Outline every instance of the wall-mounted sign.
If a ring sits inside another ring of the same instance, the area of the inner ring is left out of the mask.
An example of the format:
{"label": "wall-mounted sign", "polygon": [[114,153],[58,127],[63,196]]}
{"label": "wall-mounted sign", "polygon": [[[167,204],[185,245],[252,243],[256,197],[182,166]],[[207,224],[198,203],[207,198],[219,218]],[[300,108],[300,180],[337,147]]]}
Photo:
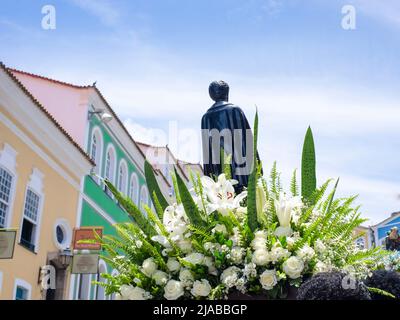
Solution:
{"label": "wall-mounted sign", "polygon": [[14,228],[13,230],[7,229],[0,229],[0,259],[12,259],[13,257],[15,244],[16,236],[17,231]]}
{"label": "wall-mounted sign", "polygon": [[71,273],[74,274],[97,274],[98,272],[99,255],[97,254],[79,254],[73,256],[72,266],[72,270]]}
{"label": "wall-mounted sign", "polygon": [[78,228],[74,229],[73,245],[73,249],[78,250],[101,250],[101,244],[97,242],[95,243],[82,243],[79,241],[92,240],[96,240],[95,233],[101,238],[102,238],[103,231],[103,227],[80,227],[82,228]]}

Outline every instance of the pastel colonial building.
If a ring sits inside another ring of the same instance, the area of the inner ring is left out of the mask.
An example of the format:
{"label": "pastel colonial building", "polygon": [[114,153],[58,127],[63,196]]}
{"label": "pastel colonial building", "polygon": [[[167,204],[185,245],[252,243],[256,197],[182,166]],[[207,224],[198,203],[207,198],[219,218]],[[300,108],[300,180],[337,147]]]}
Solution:
{"label": "pastel colonial building", "polygon": [[[75,142],[73,137],[62,128],[60,122],[56,121],[47,108],[36,100],[29,90],[2,64],[0,64],[0,229],[17,229],[16,242],[12,259],[0,260],[0,300],[11,299],[63,299],[69,296],[71,276],[62,258],[70,245],[73,227],[77,225],[81,215],[82,196],[80,191],[84,181],[84,176],[90,172],[94,164],[81,146]],[[38,282],[41,266],[52,265],[55,269],[56,288],[45,290]]]}
{"label": "pastel colonial building", "polygon": [[393,227],[397,227],[399,231],[400,229],[400,212],[394,212],[388,218],[377,224],[371,227],[373,240],[376,246],[385,246],[385,238],[387,234]]}
{"label": "pastel colonial building", "polygon": [[[10,70],[46,108],[52,116],[56,118],[82,149],[88,153],[95,164],[94,173],[113,182],[119,190],[129,196],[141,208],[143,204],[152,205],[144,176],[144,166],[145,156],[111,107],[98,89],[94,86],[80,86],[43,77],[16,70]],[[76,226],[99,226],[104,228],[104,234],[115,235],[115,231],[112,225],[116,223],[130,221],[130,218],[114,199],[99,178],[93,175],[86,175],[82,182],[82,199],[79,204],[79,216],[76,222]],[[105,281],[99,274],[107,272],[111,273],[116,272],[100,259],[99,266],[99,273],[95,275],[72,275],[70,283],[69,299],[111,299],[111,297],[106,297],[103,288],[99,286],[92,285],[92,280]],[[156,171],[156,176],[164,194],[168,199],[171,185],[160,171]]]}
{"label": "pastel colonial building", "polygon": [[195,176],[198,174],[203,175],[203,170],[201,164],[195,164],[184,161],[177,159],[171,151],[168,146],[155,146],[140,142],[137,142],[139,147],[145,155],[147,159],[152,165],[156,172],[160,173],[166,180],[170,189],[170,196],[174,196],[172,185],[173,185],[171,173],[173,173],[175,167],[182,180],[190,186],[191,182],[190,177],[191,172]]}

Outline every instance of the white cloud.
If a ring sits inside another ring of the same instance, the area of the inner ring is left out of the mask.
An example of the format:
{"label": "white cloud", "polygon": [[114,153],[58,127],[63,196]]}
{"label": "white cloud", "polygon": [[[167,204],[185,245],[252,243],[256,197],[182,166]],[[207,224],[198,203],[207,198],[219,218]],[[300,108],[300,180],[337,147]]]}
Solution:
{"label": "white cloud", "polygon": [[363,13],[370,17],[379,21],[393,25],[400,28],[400,2],[397,0],[354,0],[354,2],[356,9],[360,9],[362,13]]}
{"label": "white cloud", "polygon": [[119,11],[116,6],[115,2],[108,0],[70,0],[70,2],[91,14],[99,18],[104,25],[113,26],[117,24],[119,20],[121,15]]}

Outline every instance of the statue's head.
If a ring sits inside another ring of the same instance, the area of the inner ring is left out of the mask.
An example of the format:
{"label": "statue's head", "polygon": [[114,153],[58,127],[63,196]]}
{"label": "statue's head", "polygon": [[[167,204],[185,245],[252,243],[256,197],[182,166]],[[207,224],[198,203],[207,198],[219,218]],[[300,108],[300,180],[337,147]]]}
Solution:
{"label": "statue's head", "polygon": [[216,102],[221,101],[228,101],[229,93],[229,87],[227,83],[221,80],[219,81],[214,81],[210,84],[209,89],[209,94],[212,100]]}

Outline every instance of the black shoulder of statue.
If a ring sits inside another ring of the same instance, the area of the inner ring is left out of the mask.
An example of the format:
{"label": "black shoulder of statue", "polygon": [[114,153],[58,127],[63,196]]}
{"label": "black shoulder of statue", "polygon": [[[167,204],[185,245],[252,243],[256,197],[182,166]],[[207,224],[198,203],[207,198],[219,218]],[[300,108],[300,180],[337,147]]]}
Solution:
{"label": "black shoulder of statue", "polygon": [[244,112],[239,106],[235,105],[233,105],[232,108],[233,108],[233,112],[236,116],[240,117],[244,124],[247,129],[250,128],[249,122],[248,121]]}

